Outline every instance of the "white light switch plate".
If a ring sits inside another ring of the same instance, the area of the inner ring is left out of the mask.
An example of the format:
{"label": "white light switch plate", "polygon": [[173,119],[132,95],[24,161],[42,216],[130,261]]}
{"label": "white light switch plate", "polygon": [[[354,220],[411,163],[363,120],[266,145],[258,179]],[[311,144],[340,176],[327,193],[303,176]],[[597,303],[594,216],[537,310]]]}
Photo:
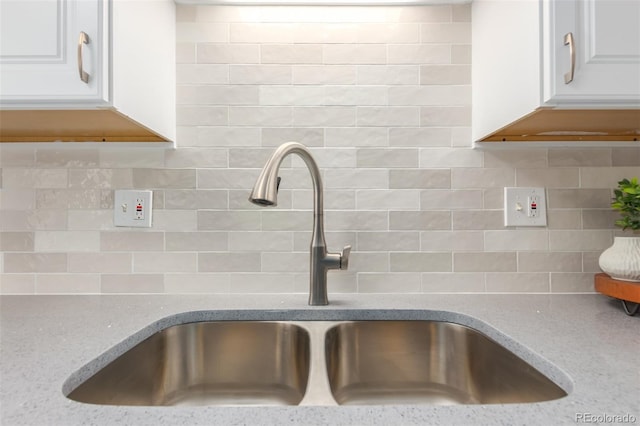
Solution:
{"label": "white light switch plate", "polygon": [[534,227],[547,225],[545,188],[509,188],[504,188],[504,222],[505,226]]}
{"label": "white light switch plate", "polygon": [[116,190],[114,194],[114,225],[126,227],[151,227],[152,221],[152,191],[146,190]]}

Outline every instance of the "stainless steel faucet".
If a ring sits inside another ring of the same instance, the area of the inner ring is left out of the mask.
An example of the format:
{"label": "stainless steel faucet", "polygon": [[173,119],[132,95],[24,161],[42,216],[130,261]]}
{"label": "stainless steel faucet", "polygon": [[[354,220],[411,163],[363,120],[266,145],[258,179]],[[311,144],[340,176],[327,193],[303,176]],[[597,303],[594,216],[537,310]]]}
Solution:
{"label": "stainless steel faucet", "polygon": [[331,269],[347,270],[351,246],[347,245],[340,254],[327,252],[324,232],[323,209],[323,189],[320,171],[309,150],[302,144],[295,142],[289,142],[280,145],[268,160],[261,172],[249,198],[252,203],[262,206],[277,206],[277,194],[280,180],[278,173],[281,162],[288,154],[297,154],[304,160],[310,172],[314,189],[314,214],[313,231],[310,250],[310,286],[309,305],[328,305],[327,288],[327,272]]}

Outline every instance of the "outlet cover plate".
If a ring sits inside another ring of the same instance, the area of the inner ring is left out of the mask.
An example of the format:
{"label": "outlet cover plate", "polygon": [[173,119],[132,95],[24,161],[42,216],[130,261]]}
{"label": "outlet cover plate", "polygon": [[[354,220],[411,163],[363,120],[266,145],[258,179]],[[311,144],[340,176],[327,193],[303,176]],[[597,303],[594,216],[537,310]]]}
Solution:
{"label": "outlet cover plate", "polygon": [[116,190],[114,193],[114,225],[124,227],[152,227],[152,191],[148,190]]}
{"label": "outlet cover plate", "polygon": [[532,227],[542,227],[547,226],[545,188],[538,187],[532,188],[514,188],[508,187],[504,189],[504,226]]}

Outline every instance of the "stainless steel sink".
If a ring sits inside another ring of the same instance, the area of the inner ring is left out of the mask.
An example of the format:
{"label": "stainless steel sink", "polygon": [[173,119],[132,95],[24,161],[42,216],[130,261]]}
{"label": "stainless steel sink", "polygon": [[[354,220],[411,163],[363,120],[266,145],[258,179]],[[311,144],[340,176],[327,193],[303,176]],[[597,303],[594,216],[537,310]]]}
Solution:
{"label": "stainless steel sink", "polygon": [[326,362],[331,390],[334,398],[340,405],[403,404],[480,404],[537,402],[560,398],[567,395],[565,391],[513,353],[476,330],[455,323],[428,321],[359,321],[342,323],[328,330],[326,337]]}
{"label": "stainless steel sink", "polygon": [[[150,336],[142,330],[74,373],[64,384],[63,391],[70,399],[86,403],[116,405],[159,406],[192,405],[288,405],[483,404],[539,402],[565,397],[571,380],[555,367],[494,329],[482,327],[502,343],[473,328],[444,320],[347,320],[357,314],[340,314],[335,321],[317,320],[311,312],[292,315],[309,320],[283,321],[284,314],[265,315],[275,317],[272,321],[203,320],[199,312],[197,322],[189,322],[189,315],[172,317],[162,325],[158,322],[148,330],[161,330]],[[523,356],[556,379],[560,379],[561,387],[525,360]],[[454,320],[465,322],[463,316],[456,314]],[[504,346],[515,348],[520,357]]]}
{"label": "stainless steel sink", "polygon": [[187,405],[297,405],[302,399],[306,390],[310,361],[310,345],[308,333],[300,327],[289,323],[249,322],[231,322],[202,322],[172,326],[148,338],[110,363],[70,393],[69,398],[80,402],[114,405],[164,406]]}

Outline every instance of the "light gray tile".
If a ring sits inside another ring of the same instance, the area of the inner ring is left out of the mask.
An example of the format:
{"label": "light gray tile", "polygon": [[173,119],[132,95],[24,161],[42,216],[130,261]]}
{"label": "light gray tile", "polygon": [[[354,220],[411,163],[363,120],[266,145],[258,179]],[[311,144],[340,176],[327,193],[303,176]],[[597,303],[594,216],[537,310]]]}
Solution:
{"label": "light gray tile", "polygon": [[164,293],[164,276],[161,274],[104,274],[101,278],[100,288],[102,293],[133,294],[143,294]]}
{"label": "light gray tile", "polygon": [[388,59],[389,63],[398,64],[446,64],[452,61],[451,47],[445,44],[390,44],[387,46],[388,52]]}
{"label": "light gray tile", "polygon": [[419,232],[400,231],[395,231],[391,232],[360,232],[357,236],[357,246],[359,251],[418,251],[420,247],[420,236]]}
{"label": "light gray tile", "polygon": [[485,291],[485,280],[484,273],[448,273],[428,272],[422,274],[422,291],[426,293],[480,293]]}
{"label": "light gray tile", "polygon": [[395,169],[389,171],[389,187],[393,189],[446,189],[450,188],[451,182],[450,171],[445,169],[403,169],[399,170]]}
{"label": "light gray tile", "polygon": [[0,294],[4,295],[9,294],[35,294],[35,274],[0,274]]}
{"label": "light gray tile", "polygon": [[482,231],[427,231],[421,233],[421,238],[420,243],[421,251],[429,251],[427,252],[440,251],[471,252],[484,250],[484,235]]}
{"label": "light gray tile", "polygon": [[613,167],[609,168],[595,167],[586,167],[580,168],[580,186],[583,188],[613,188],[617,187],[617,183],[624,178],[628,178],[636,176],[639,174],[637,166],[633,166],[629,167]]}
{"label": "light gray tile", "polygon": [[118,169],[103,168],[99,169],[69,169],[69,188],[98,188],[102,189],[119,188],[128,188],[132,187],[132,169]]}
{"label": "light gray tile", "polygon": [[203,210],[197,212],[197,229],[201,231],[241,231],[260,230],[262,222],[261,212],[257,211],[215,211]]}
{"label": "light gray tile", "polygon": [[228,232],[211,232],[200,231],[196,232],[165,232],[165,247],[167,251],[175,252],[186,251],[190,252],[217,251],[226,251],[228,248]]}
{"label": "light gray tile", "polygon": [[582,212],[582,229],[615,229],[615,221],[620,218],[619,212],[608,209],[584,209]]}
{"label": "light gray tile", "polygon": [[164,248],[164,232],[126,231],[117,231],[113,232],[107,231],[100,232],[100,251],[120,251],[124,252],[135,251],[162,251]]}
{"label": "light gray tile", "polygon": [[487,292],[512,293],[548,293],[550,288],[549,283],[549,274],[545,273],[486,273],[486,284]]}
{"label": "light gray tile", "polygon": [[203,294],[225,294],[230,292],[230,273],[167,273],[164,278],[165,283],[164,286],[166,293],[175,294],[186,294],[190,293]]}
{"label": "light gray tile", "polygon": [[417,293],[421,291],[421,275],[418,273],[362,273],[358,275],[358,293]]}
{"label": "light gray tile", "polygon": [[34,232],[0,232],[0,252],[29,252],[34,250]]}
{"label": "light gray tile", "polygon": [[[325,228],[332,231],[376,231],[387,230],[389,225],[389,214],[385,211],[369,211],[359,210],[357,211],[329,211],[325,212]],[[311,215],[310,211],[308,214]],[[311,228],[305,229],[310,230]]]}
{"label": "light gray tile", "polygon": [[187,190],[164,190],[164,209],[226,209],[228,206],[228,191],[224,190],[210,190],[200,189],[196,190],[191,189]]}
{"label": "light gray tile", "polygon": [[418,166],[418,149],[380,149],[373,148],[369,149],[357,149],[357,167],[364,168],[409,168]]}
{"label": "light gray tile", "polygon": [[35,236],[35,250],[41,252],[94,252],[99,250],[100,244],[100,231],[36,231]]}
{"label": "light gray tile", "polygon": [[490,188],[514,186],[516,170],[507,168],[455,168],[451,170],[452,188]]}
{"label": "light gray tile", "polygon": [[325,105],[325,88],[321,86],[314,86],[270,85],[261,85],[259,91],[260,100],[259,103],[263,106],[318,106]]}
{"label": "light gray tile", "polygon": [[582,229],[581,211],[577,209],[567,210],[557,210],[551,209],[547,211],[547,220],[549,229]]}
{"label": "light gray tile", "polygon": [[548,250],[549,244],[549,231],[545,230],[491,230],[485,232],[485,251],[544,251]]}
{"label": "light gray tile", "polygon": [[582,271],[582,254],[579,252],[530,252],[524,251],[518,253],[518,271],[523,272],[578,272]]}
{"label": "light gray tile", "polygon": [[421,39],[422,43],[441,43],[464,44],[471,44],[471,26],[469,22],[455,22],[453,23],[425,23],[421,25]]}
{"label": "light gray tile", "polygon": [[398,128],[389,128],[389,145],[399,147],[446,147],[451,146],[452,129],[444,127],[416,128],[408,127],[402,127]]}
{"label": "light gray tile", "polygon": [[230,65],[229,74],[231,84],[249,84],[258,85],[281,84],[292,84],[292,67],[289,65]]}
{"label": "light gray tile", "polygon": [[227,149],[193,148],[183,148],[177,150],[167,151],[165,155],[165,163],[167,168],[219,168],[228,166]]}
{"label": "light gray tile", "polygon": [[170,189],[190,189],[196,187],[196,170],[192,169],[133,169],[133,180],[134,188],[147,189],[165,188]]}
{"label": "light gray tile", "polygon": [[324,106],[320,107],[312,106],[299,106],[293,108],[293,118],[292,125],[295,127],[347,127],[356,125],[356,107],[352,106]]}
{"label": "light gray tile", "polygon": [[358,190],[356,193],[356,203],[357,209],[370,210],[416,210],[420,209],[420,191],[407,189],[390,189],[386,190]]}
{"label": "light gray tile", "polygon": [[447,211],[389,211],[389,230],[446,230],[451,229],[451,212]]}
{"label": "light gray tile", "polygon": [[289,274],[281,273],[256,273],[254,274],[232,274],[230,277],[230,284],[229,289],[231,293],[249,293],[253,294],[268,293],[292,293],[294,288],[294,275],[290,273]]}
{"label": "light gray tile", "polygon": [[96,167],[99,162],[99,154],[98,149],[36,149],[36,158],[35,165],[38,167],[54,167],[81,168]]}
{"label": "light gray tile", "polygon": [[35,290],[36,294],[95,294],[100,293],[100,276],[97,274],[38,274],[36,277],[36,286]]}
{"label": "light gray tile", "polygon": [[484,154],[484,166],[490,168],[496,167],[517,168],[545,168],[548,164],[548,158],[547,149],[520,149],[516,150],[494,151],[486,151]]}
{"label": "light gray tile", "polygon": [[466,64],[453,64],[441,65],[422,65],[420,68],[420,82],[424,85],[471,85],[471,66]]}
{"label": "light gray tile", "polygon": [[261,212],[262,216],[262,230],[267,231],[306,231],[312,229],[313,216],[310,212],[302,211],[288,211],[264,210]]}
{"label": "light gray tile", "polygon": [[68,173],[67,169],[48,169],[26,168],[10,168],[6,167],[1,170],[2,176],[2,188],[24,188],[28,189],[35,188],[66,188],[68,184]]}
{"label": "light gray tile", "polygon": [[471,122],[471,110],[470,106],[426,106],[420,108],[420,126],[434,126],[436,127],[449,126],[453,127],[458,126],[470,126]]}
{"label": "light gray tile", "polygon": [[292,273],[293,272],[308,272],[310,267],[309,258],[309,253],[305,251],[306,252],[264,252],[261,254],[262,270],[264,272]]}
{"label": "light gray tile", "polygon": [[551,293],[595,293],[594,286],[594,273],[551,273]]}
{"label": "light gray tile", "polygon": [[242,169],[197,169],[197,189],[219,189],[223,190],[236,189],[242,189],[247,190],[247,198],[251,189],[255,183],[260,173],[259,169],[252,170]]}
{"label": "light gray tile", "polygon": [[260,47],[260,59],[263,64],[318,64],[322,63],[323,57],[323,46],[319,44],[262,44]]}
{"label": "light gray tile", "polygon": [[612,148],[612,166],[617,167],[621,167],[640,166],[640,148],[634,147],[632,148]]}
{"label": "light gray tile", "polygon": [[269,147],[275,147],[287,141],[296,141],[303,144],[308,147],[323,146],[325,138],[324,130],[319,128],[262,128],[261,132],[262,146]]}
{"label": "light gray tile", "polygon": [[419,84],[419,65],[359,65],[357,68],[357,84],[362,85],[415,85]]}
{"label": "light gray tile", "polygon": [[112,148],[110,149],[101,149],[99,153],[99,165],[101,169],[108,168],[116,169],[131,168],[156,168],[164,166],[164,162],[165,154],[164,150],[151,150],[143,148],[132,148],[124,149]]}
{"label": "light gray tile", "polygon": [[562,168],[554,169],[550,168],[534,169],[529,169],[519,168],[516,173],[516,181],[518,186],[523,187],[535,187],[558,188],[578,188],[580,183],[579,174],[579,169],[575,168]]}
{"label": "light gray tile", "polygon": [[605,189],[547,189],[548,201],[548,205],[550,209],[589,209],[606,208],[610,207],[612,194],[611,190]]}
{"label": "light gray tile", "polygon": [[613,233],[609,230],[554,230],[549,232],[549,249],[553,251],[591,251],[604,250],[613,244]]}
{"label": "light gray tile", "polygon": [[[215,84],[229,84],[229,65],[225,64],[206,64],[180,63],[178,62],[176,66],[176,80],[178,85]],[[182,97],[182,92],[180,92],[180,96],[177,100],[178,104],[188,103]]]}
{"label": "light gray tile", "polygon": [[55,273],[67,271],[67,253],[4,253],[4,273]]}
{"label": "light gray tile", "polygon": [[420,205],[422,210],[448,210],[471,209],[481,209],[483,204],[483,192],[480,190],[433,190],[429,189],[421,192],[421,203]]}
{"label": "light gray tile", "polygon": [[199,43],[197,46],[197,62],[200,64],[214,63],[215,64],[256,64],[260,62],[261,45],[257,44],[251,44],[247,43],[243,44],[211,43]]}
{"label": "light gray tile", "polygon": [[398,253],[390,252],[390,272],[452,272],[452,257],[451,253],[429,253],[425,252],[411,253]]}
{"label": "light gray tile", "polygon": [[349,270],[356,272],[389,272],[390,268],[390,254],[387,252],[359,252],[352,251],[349,260]]}
{"label": "light gray tile", "polygon": [[152,252],[133,253],[133,265],[134,273],[155,273],[178,272],[196,272],[197,268],[197,253]]}
{"label": "light gray tile", "polygon": [[222,252],[218,253],[198,253],[198,272],[256,272],[260,271],[261,265],[261,253],[235,253]]}
{"label": "light gray tile", "polygon": [[454,253],[454,272],[515,272],[517,268],[516,252],[470,252],[468,253]]}
{"label": "light gray tile", "polygon": [[323,47],[323,53],[322,55],[324,64],[387,64],[387,53],[386,46],[382,44],[361,45],[359,44],[325,44]]}
{"label": "light gray tile", "polygon": [[131,253],[69,253],[68,258],[69,272],[78,273],[132,273],[132,257]]}
{"label": "light gray tile", "polygon": [[460,211],[452,211],[452,226],[454,230],[475,230],[504,229],[504,213],[499,210],[464,210]]}
{"label": "light gray tile", "polygon": [[603,166],[610,167],[612,164],[612,152],[610,148],[592,148],[588,149],[564,148],[551,148],[549,151],[549,167],[574,167]]}
{"label": "light gray tile", "polygon": [[377,146],[389,146],[388,130],[380,127],[363,127],[353,128],[343,127],[341,128],[329,128],[325,129],[325,145],[329,147],[348,147],[346,148],[368,146],[372,147]]}
{"label": "light gray tile", "polygon": [[268,251],[272,252],[279,251],[293,251],[293,232],[274,231],[266,232],[257,232],[243,231],[241,232],[229,232],[229,251],[243,251],[247,252],[254,251]]}

